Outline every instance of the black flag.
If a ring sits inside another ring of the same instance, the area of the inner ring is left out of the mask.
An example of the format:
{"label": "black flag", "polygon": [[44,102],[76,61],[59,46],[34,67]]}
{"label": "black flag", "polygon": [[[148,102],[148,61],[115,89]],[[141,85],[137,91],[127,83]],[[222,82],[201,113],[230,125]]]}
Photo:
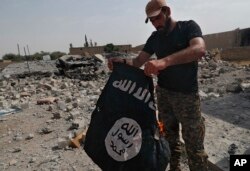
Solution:
{"label": "black flag", "polygon": [[145,76],[143,70],[124,64],[118,63],[114,63],[113,71],[98,100],[95,109],[92,114],[90,124],[86,136],[84,148],[86,152],[95,163],[104,171],[165,171],[169,161],[170,156],[170,152],[167,141],[163,137],[159,136],[156,115],[156,109],[154,99],[153,90],[154,88],[152,78]]}

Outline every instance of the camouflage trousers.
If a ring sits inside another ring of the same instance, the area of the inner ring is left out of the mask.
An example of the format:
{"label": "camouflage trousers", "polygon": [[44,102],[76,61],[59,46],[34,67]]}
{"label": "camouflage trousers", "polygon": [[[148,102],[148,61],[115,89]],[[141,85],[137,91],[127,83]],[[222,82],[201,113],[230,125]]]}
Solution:
{"label": "camouflage trousers", "polygon": [[169,143],[171,151],[170,168],[171,171],[180,171],[180,160],[182,151],[179,132],[179,123],[182,127],[182,137],[185,142],[185,146],[188,157],[188,161],[189,167],[191,171],[207,171],[207,159],[208,157],[204,149],[204,142],[205,130],[204,119],[201,115],[200,106],[200,101],[198,93],[185,93],[169,91],[163,88],[157,87],[156,89],[157,97],[157,101],[159,113],[159,118],[164,123],[166,130],[166,138]]}

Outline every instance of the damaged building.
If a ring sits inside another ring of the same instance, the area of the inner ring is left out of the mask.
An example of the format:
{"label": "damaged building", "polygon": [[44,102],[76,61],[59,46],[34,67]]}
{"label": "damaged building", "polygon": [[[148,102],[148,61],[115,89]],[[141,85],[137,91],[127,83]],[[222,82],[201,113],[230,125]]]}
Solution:
{"label": "damaged building", "polygon": [[[82,55],[84,56],[91,55],[104,53],[105,46],[101,46],[87,47],[73,47],[72,43],[71,45],[70,43],[69,54],[72,55]],[[133,47],[130,44],[126,45],[116,45],[114,46],[118,48],[119,52],[123,52],[126,53],[131,52],[132,48]]]}
{"label": "damaged building", "polygon": [[206,43],[206,46],[208,50],[217,49],[219,49],[221,53],[221,58],[225,60],[250,60],[250,28],[247,28],[243,29],[237,29],[230,31],[205,35],[204,34],[204,39]]}

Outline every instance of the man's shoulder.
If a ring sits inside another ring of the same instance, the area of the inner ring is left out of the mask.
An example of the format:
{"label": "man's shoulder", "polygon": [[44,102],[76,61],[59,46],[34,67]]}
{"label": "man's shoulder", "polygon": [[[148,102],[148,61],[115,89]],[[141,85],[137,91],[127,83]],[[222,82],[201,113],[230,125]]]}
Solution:
{"label": "man's shoulder", "polygon": [[183,26],[196,25],[198,24],[193,20],[186,20],[184,21],[177,21],[178,25]]}
{"label": "man's shoulder", "polygon": [[151,34],[151,36],[155,36],[157,33],[157,31],[153,31]]}

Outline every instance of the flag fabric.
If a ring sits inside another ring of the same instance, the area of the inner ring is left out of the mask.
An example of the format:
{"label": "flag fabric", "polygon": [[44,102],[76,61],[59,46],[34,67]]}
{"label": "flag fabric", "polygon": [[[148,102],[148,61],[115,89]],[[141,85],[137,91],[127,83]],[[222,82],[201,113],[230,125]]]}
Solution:
{"label": "flag fabric", "polygon": [[154,100],[154,90],[152,78],[145,76],[143,70],[121,63],[114,63],[114,68],[97,102],[96,107],[92,114],[90,123],[85,140],[84,149],[90,158],[104,171],[165,171],[170,159],[170,152],[168,142],[159,133],[157,122],[155,101]]}

